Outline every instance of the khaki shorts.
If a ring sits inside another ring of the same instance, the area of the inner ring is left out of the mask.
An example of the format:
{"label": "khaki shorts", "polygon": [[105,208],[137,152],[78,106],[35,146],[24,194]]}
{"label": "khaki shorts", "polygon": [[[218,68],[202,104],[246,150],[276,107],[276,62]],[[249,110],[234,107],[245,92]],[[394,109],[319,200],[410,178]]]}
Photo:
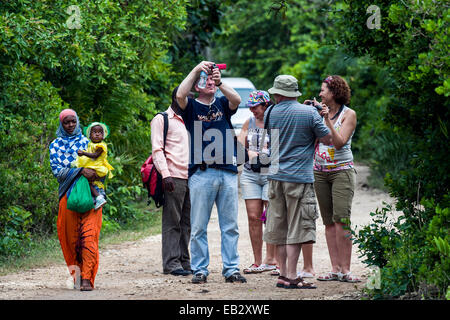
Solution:
{"label": "khaki shorts", "polygon": [[335,223],[341,223],[350,224],[351,209],[355,186],[355,169],[347,169],[349,170],[344,170],[329,172],[324,172],[314,171],[314,175],[315,179],[314,186],[321,214],[324,225],[329,225]]}
{"label": "khaki shorts", "polygon": [[316,226],[315,221],[318,217],[314,189],[312,183],[308,184],[296,183],[273,180],[269,180],[269,188],[268,192],[269,204],[267,212],[267,219],[264,234],[264,239],[267,243],[279,245],[292,244],[315,243],[316,239]]}

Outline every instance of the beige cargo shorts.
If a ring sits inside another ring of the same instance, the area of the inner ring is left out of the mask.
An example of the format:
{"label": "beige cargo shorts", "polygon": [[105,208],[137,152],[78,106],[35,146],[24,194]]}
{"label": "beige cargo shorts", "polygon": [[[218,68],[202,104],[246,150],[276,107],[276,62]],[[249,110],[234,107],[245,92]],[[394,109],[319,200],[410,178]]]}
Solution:
{"label": "beige cargo shorts", "polygon": [[314,188],[312,183],[296,183],[273,180],[269,180],[269,188],[268,192],[269,204],[267,212],[267,220],[263,238],[267,243],[279,245],[315,243],[316,239],[316,220],[318,217]]}

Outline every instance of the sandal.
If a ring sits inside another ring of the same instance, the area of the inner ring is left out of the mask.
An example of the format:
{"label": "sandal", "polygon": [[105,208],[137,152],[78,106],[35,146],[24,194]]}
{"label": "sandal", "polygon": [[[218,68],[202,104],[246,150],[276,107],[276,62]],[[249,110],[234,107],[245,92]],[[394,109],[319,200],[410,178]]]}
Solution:
{"label": "sandal", "polygon": [[92,284],[91,286],[90,280],[87,279],[83,279],[81,280],[80,291],[92,291],[93,289]]}
{"label": "sandal", "polygon": [[287,284],[288,286],[289,284],[289,279],[283,276],[279,276],[278,279],[276,286],[277,287],[281,288],[285,288]]}
{"label": "sandal", "polygon": [[339,281],[344,282],[354,283],[361,282],[361,280],[355,276],[353,276],[352,277],[351,272],[349,272],[345,274],[341,273],[339,273]]}
{"label": "sandal", "polygon": [[246,268],[243,270],[244,274],[260,273],[264,271],[265,271],[266,265],[264,264],[259,265],[259,266],[255,264],[252,264],[250,267]]}
{"label": "sandal", "polygon": [[314,275],[312,273],[301,271],[302,272],[298,272],[297,276],[303,278],[314,278]]}
{"label": "sandal", "polygon": [[275,276],[280,276],[280,270],[278,266],[276,266],[275,269],[270,272],[270,275]]}
{"label": "sandal", "polygon": [[325,274],[318,277],[317,280],[322,281],[338,281],[339,279],[339,275],[340,273],[329,272]]}
{"label": "sandal", "polygon": [[317,287],[312,283],[307,282],[302,279],[304,278],[299,277],[295,279],[287,279],[289,283],[290,284],[284,287],[286,289],[316,289]]}
{"label": "sandal", "polygon": [[264,267],[264,270],[262,271],[271,271],[276,270],[277,266],[275,265],[266,264],[262,264],[261,267]]}

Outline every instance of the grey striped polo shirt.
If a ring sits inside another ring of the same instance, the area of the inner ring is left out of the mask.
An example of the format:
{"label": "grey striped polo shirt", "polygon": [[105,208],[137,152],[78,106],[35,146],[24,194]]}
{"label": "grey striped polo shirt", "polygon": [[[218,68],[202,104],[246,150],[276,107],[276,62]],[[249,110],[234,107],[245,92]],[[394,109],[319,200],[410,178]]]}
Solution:
{"label": "grey striped polo shirt", "polygon": [[[268,175],[269,179],[289,182],[302,183],[314,183],[313,167],[314,145],[316,138],[320,138],[330,133],[317,110],[312,106],[305,105],[293,100],[284,101],[274,106],[269,119],[268,129],[278,129],[278,145],[271,132],[271,151],[272,163]],[[266,109],[265,117],[268,114]]]}

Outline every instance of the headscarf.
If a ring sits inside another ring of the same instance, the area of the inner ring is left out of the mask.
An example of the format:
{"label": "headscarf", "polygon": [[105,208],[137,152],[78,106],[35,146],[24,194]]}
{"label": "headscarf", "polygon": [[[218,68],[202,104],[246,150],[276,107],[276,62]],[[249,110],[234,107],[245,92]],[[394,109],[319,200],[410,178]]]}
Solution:
{"label": "headscarf", "polygon": [[[65,109],[60,113],[59,118],[60,121],[59,126],[56,132],[56,136],[59,138],[66,138],[70,140],[76,139],[82,133],[81,129],[79,125],[79,120],[77,115],[75,111],[71,109]],[[77,124],[72,134],[67,133],[64,129],[62,123],[65,117],[70,116],[68,115],[72,115],[75,116]]]}
{"label": "headscarf", "polygon": [[79,124],[79,119],[75,111],[74,111],[77,124],[72,134],[67,133],[62,125],[62,121],[67,114],[61,119],[61,115],[64,111],[60,115],[60,123],[56,132],[57,138],[49,145],[50,163],[52,172],[60,184],[59,191],[60,198],[62,197],[78,176],[81,168],[71,168],[71,164],[77,157],[77,151],[80,149],[86,149],[89,141],[82,133]]}
{"label": "headscarf", "polygon": [[64,118],[67,116],[71,115],[76,117],[77,115],[75,111],[71,109],[65,109],[60,113],[59,118],[60,122],[63,122]]}

